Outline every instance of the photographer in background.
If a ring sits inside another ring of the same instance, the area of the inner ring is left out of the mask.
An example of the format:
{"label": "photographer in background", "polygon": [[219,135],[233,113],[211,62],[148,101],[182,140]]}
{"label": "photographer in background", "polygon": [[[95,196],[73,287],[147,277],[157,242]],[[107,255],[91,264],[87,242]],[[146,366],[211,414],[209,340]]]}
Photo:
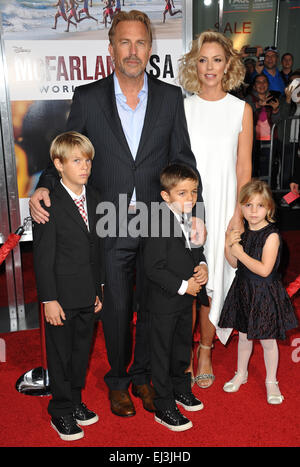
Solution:
{"label": "photographer in background", "polygon": [[282,94],[284,94],[285,84],[280,72],[277,67],[278,57],[278,51],[277,47],[273,46],[268,46],[264,48],[264,61],[258,61],[256,65],[256,70],[253,75],[253,79],[255,78],[256,74],[263,73],[267,76],[269,84],[269,91],[274,91],[278,94],[278,98]]}
{"label": "photographer in background", "polygon": [[280,117],[279,108],[279,100],[274,93],[270,91],[268,77],[263,73],[255,75],[252,91],[245,99],[247,103],[249,103],[253,111],[254,137],[252,167],[253,167],[252,176],[265,178],[268,174],[269,166],[270,147],[271,137],[271,129],[273,124],[279,121]]}
{"label": "photographer in background", "polygon": [[240,52],[242,59],[246,69],[246,75],[245,73],[244,84],[240,87],[242,87],[242,94],[237,96],[244,99],[247,95],[251,93],[253,88],[253,80],[256,74],[261,72],[262,68],[260,66],[261,61],[263,66],[263,59],[264,61],[263,52],[263,48],[260,46],[251,47],[248,43],[247,45],[243,46]]}

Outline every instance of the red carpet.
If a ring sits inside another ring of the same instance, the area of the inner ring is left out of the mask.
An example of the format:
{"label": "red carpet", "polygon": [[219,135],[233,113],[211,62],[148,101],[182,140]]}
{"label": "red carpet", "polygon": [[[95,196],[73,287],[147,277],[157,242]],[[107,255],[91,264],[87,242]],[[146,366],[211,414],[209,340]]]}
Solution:
{"label": "red carpet", "polygon": [[[189,414],[194,426],[191,430],[181,433],[173,433],[154,422],[153,415],[143,410],[140,399],[134,399],[138,415],[128,419],[123,419],[111,414],[103,377],[107,369],[107,363],[101,324],[99,324],[97,331],[84,393],[84,401],[101,416],[97,424],[85,428],[85,438],[71,443],[62,442],[56,433],[50,426],[47,408],[49,397],[36,397],[22,395],[15,390],[15,382],[24,372],[41,365],[41,355],[39,330],[32,330],[0,335],[6,344],[6,362],[0,363],[1,375],[0,397],[1,405],[0,430],[0,446],[18,446],[22,447],[53,446],[152,447],[235,446],[300,446],[299,392],[300,380],[300,331],[290,336],[286,343],[280,344],[280,364],[278,374],[281,390],[285,397],[284,402],[278,406],[267,405],[264,384],[265,375],[261,345],[256,344],[250,363],[248,383],[242,387],[238,393],[228,394],[222,390],[223,383],[232,377],[235,369],[237,339],[235,335],[227,348],[217,341],[213,353],[214,371],[217,377],[212,387],[205,390],[194,388],[194,392],[205,404],[203,411]],[[298,297],[298,309],[300,309],[300,301]]]}
{"label": "red carpet", "polygon": [[[113,415],[110,410],[106,387],[102,379],[108,368],[101,323],[95,335],[95,343],[91,357],[84,398],[86,404],[100,415],[100,421],[96,424],[85,428],[85,439],[69,443],[61,441],[55,431],[51,428],[47,408],[49,397],[35,397],[22,395],[15,390],[15,383],[20,376],[31,369],[41,366],[41,351],[39,330],[24,331],[0,335],[6,346],[6,362],[0,361],[1,384],[0,389],[0,447],[74,446],[123,447],[174,447],[186,448],[202,446],[206,447],[249,446],[265,447],[270,446],[300,446],[300,420],[299,415],[300,393],[300,329],[290,335],[286,342],[279,344],[280,356],[278,375],[281,390],[286,399],[280,406],[272,406],[267,403],[264,384],[265,374],[262,350],[259,343],[255,343],[253,355],[250,362],[248,383],[242,386],[238,393],[228,394],[222,390],[223,384],[233,376],[236,366],[237,336],[225,347],[217,340],[213,353],[213,366],[216,379],[213,385],[208,389],[204,390],[194,386],[194,393],[201,399],[205,406],[203,411],[188,414],[194,426],[191,430],[181,433],[173,433],[154,422],[153,415],[143,410],[140,399],[134,399],[137,415],[128,419],[123,419]],[[285,286],[299,276],[300,240],[299,231],[290,231],[281,233],[287,246],[283,256],[284,276]],[[300,321],[300,292],[292,299]],[[31,283],[31,295],[34,294],[34,283]],[[26,289],[31,278],[25,280]],[[29,267],[31,261],[28,255]]]}

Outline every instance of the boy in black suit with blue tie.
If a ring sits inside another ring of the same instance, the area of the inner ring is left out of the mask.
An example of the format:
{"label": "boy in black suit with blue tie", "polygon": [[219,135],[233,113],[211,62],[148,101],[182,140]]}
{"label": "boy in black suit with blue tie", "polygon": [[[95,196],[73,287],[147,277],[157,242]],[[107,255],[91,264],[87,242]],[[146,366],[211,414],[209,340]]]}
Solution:
{"label": "boy in black suit with blue tie", "polygon": [[148,305],[151,315],[151,359],[152,381],[156,394],[154,404],[156,409],[155,420],[173,431],[183,431],[192,427],[192,423],[178,411],[177,404],[181,405],[186,411],[195,411],[203,409],[203,405],[193,394],[191,390],[191,373],[186,372],[190,361],[192,341],[192,303],[197,296],[203,304],[209,304],[204,285],[207,281],[208,275],[207,267],[202,247],[195,247],[189,237],[190,229],[188,219],[197,200],[198,192],[198,176],[192,169],[184,165],[176,164],[171,164],[161,173],[161,196],[166,203],[162,203],[160,212],[161,216],[155,219],[151,215],[151,236],[145,241],[144,256],[145,271],[149,281]]}
{"label": "boy in black suit with blue tie", "polygon": [[52,397],[47,410],[51,416],[51,425],[63,440],[68,441],[80,439],[85,434],[79,425],[89,425],[98,421],[98,416],[86,407],[81,398],[81,391],[84,386],[93,334],[96,313],[103,308],[99,298],[103,281],[100,238],[96,235],[96,207],[100,201],[98,193],[86,184],[91,170],[94,149],[88,138],[76,132],[68,132],[57,136],[52,143],[50,150],[50,156],[61,178],[51,193],[51,207],[46,209],[51,213],[49,222],[42,224],[34,224],[33,232],[34,262],[38,294],[40,301],[44,303],[46,344],[49,378]]}

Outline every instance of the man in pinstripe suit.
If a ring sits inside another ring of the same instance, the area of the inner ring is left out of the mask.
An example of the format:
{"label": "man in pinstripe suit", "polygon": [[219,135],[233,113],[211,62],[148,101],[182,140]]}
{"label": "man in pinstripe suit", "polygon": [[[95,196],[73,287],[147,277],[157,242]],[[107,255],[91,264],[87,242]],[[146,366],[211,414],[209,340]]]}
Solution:
{"label": "man in pinstripe suit", "polygon": [[[116,14],[109,35],[109,50],[115,65],[114,73],[104,79],[76,88],[67,125],[68,130],[75,130],[88,136],[95,148],[95,155],[90,183],[101,192],[101,199],[118,204],[119,194],[127,195],[128,216],[127,223],[135,216],[136,202],[152,203],[160,200],[160,187],[159,176],[162,169],[170,163],[182,163],[195,168],[196,164],[191,148],[185,119],[181,89],[155,79],[144,72],[151,53],[152,36],[149,18],[144,13],[132,11]],[[132,416],[136,412],[127,388],[132,381],[132,393],[141,399],[146,410],[153,411],[153,389],[150,385],[151,374],[149,366],[148,313],[143,308],[144,293],[141,289],[141,254],[142,238],[118,236],[114,238],[107,238],[105,242],[105,258],[106,274],[105,295],[102,319],[110,370],[104,377],[108,386],[112,413],[121,416]],[[37,189],[30,202],[31,213],[37,222],[47,222],[45,211],[41,211],[39,201],[49,202],[48,193],[55,182],[53,170],[48,168],[41,176]],[[131,328],[134,281],[137,270],[137,297],[140,307],[137,317],[134,356],[129,372],[127,368],[132,358],[131,339]],[[200,180],[198,201],[202,201]]]}

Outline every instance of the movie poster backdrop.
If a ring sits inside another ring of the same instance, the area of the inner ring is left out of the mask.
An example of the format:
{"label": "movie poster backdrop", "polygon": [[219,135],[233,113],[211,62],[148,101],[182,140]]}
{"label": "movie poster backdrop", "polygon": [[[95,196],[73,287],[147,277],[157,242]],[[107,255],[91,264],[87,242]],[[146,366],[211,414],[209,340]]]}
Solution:
{"label": "movie poster backdrop", "polygon": [[[171,10],[166,5],[170,4],[164,0],[108,0],[104,1],[86,0],[60,0],[56,2],[52,0],[26,0],[0,1],[0,9],[2,16],[2,29],[8,74],[9,92],[11,104],[21,221],[29,215],[28,201],[35,188],[41,173],[49,164],[49,147],[52,140],[56,135],[64,131],[74,90],[77,86],[104,78],[112,72],[114,68],[108,52],[108,32],[113,16],[119,9],[127,11],[135,9],[145,12],[150,18],[153,26],[154,38],[151,57],[147,70],[150,74],[167,82],[176,84],[177,66],[178,59],[183,54],[183,17],[185,6],[185,0],[175,0]],[[32,240],[30,231],[21,240]]]}

